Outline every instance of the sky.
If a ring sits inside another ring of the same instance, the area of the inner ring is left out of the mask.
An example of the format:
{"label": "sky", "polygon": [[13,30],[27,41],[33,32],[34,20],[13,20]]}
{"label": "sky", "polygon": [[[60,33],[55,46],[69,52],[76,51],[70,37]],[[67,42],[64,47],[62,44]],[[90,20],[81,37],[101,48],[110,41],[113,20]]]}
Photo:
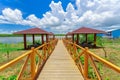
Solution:
{"label": "sky", "polygon": [[36,27],[38,27],[47,31],[57,33],[66,33],[79,28],[83,26],[96,29],[107,31],[108,30],[116,29],[120,29],[120,1],[118,0],[44,0],[46,1],[40,0],[0,0],[0,34],[5,34],[12,33],[18,31]]}

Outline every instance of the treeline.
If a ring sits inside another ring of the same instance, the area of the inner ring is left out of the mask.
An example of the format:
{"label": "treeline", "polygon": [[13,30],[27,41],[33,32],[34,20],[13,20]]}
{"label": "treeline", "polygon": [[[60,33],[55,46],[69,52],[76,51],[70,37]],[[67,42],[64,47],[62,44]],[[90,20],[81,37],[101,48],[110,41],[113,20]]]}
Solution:
{"label": "treeline", "polygon": [[[24,36],[22,35],[10,34],[0,34],[0,37],[15,37]],[[65,36],[65,34],[55,34],[55,36]],[[27,35],[30,36],[32,35]],[[37,36],[39,36],[38,34]]]}
{"label": "treeline", "polygon": [[15,37],[22,36],[24,35],[20,35],[12,34],[0,34],[0,37]]}

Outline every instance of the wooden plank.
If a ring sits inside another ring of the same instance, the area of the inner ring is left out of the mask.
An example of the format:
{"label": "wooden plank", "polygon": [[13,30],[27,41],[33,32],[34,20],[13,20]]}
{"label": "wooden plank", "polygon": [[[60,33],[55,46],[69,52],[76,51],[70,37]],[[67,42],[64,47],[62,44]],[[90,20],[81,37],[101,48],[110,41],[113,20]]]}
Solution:
{"label": "wooden plank", "polygon": [[80,72],[74,62],[69,54],[66,49],[64,45],[61,40],[59,40],[57,45],[55,49],[46,63],[37,80],[84,80]]}

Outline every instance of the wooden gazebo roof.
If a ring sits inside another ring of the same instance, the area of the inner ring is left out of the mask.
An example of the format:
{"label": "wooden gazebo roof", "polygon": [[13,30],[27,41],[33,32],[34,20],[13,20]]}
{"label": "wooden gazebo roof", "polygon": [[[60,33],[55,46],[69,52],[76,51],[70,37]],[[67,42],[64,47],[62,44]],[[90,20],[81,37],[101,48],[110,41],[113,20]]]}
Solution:
{"label": "wooden gazebo roof", "polygon": [[79,34],[85,34],[86,38],[85,42],[87,43],[88,39],[87,35],[90,34],[94,34],[94,47],[96,47],[96,41],[97,37],[96,39],[97,35],[98,34],[103,33],[107,33],[105,31],[94,29],[86,27],[83,27],[79,28],[71,32],[69,32],[65,35],[72,35],[72,40],[74,43],[74,35],[77,35],[77,39],[76,43],[79,44]]}
{"label": "wooden gazebo roof", "polygon": [[75,30],[68,34],[88,34],[101,33],[105,33],[105,31],[94,29],[86,27],[82,27],[80,28]]}
{"label": "wooden gazebo roof", "polygon": [[13,34],[50,34],[50,33],[46,31],[39,28],[31,28],[33,29],[29,29],[21,31],[16,32]]}
{"label": "wooden gazebo roof", "polygon": [[40,34],[42,37],[41,36],[42,40],[42,45],[44,42],[44,35],[46,35],[46,42],[48,42],[48,35],[52,34],[48,32],[39,28],[32,28],[30,29],[26,29],[28,30],[19,31],[12,34],[21,34],[25,36],[23,36],[24,40],[24,49],[27,49],[27,44],[26,35],[32,35],[33,42],[33,46],[35,43],[35,35],[36,35]]}
{"label": "wooden gazebo roof", "polygon": [[73,33],[69,32],[65,35],[71,35]]}
{"label": "wooden gazebo roof", "polygon": [[53,32],[49,32],[49,35],[54,35],[54,33]]}

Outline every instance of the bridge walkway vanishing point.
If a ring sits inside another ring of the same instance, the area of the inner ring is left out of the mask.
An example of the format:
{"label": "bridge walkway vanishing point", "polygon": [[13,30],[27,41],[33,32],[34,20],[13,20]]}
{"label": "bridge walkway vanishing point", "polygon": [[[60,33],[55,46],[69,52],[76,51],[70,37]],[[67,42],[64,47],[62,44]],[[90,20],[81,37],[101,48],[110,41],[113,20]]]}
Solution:
{"label": "bridge walkway vanishing point", "polygon": [[72,58],[68,52],[67,51],[67,50],[64,45],[62,41],[63,40],[59,40],[53,52],[47,61],[40,74],[39,73],[39,78],[38,76],[37,80],[84,80],[82,75],[81,74],[79,70],[75,64]]}

